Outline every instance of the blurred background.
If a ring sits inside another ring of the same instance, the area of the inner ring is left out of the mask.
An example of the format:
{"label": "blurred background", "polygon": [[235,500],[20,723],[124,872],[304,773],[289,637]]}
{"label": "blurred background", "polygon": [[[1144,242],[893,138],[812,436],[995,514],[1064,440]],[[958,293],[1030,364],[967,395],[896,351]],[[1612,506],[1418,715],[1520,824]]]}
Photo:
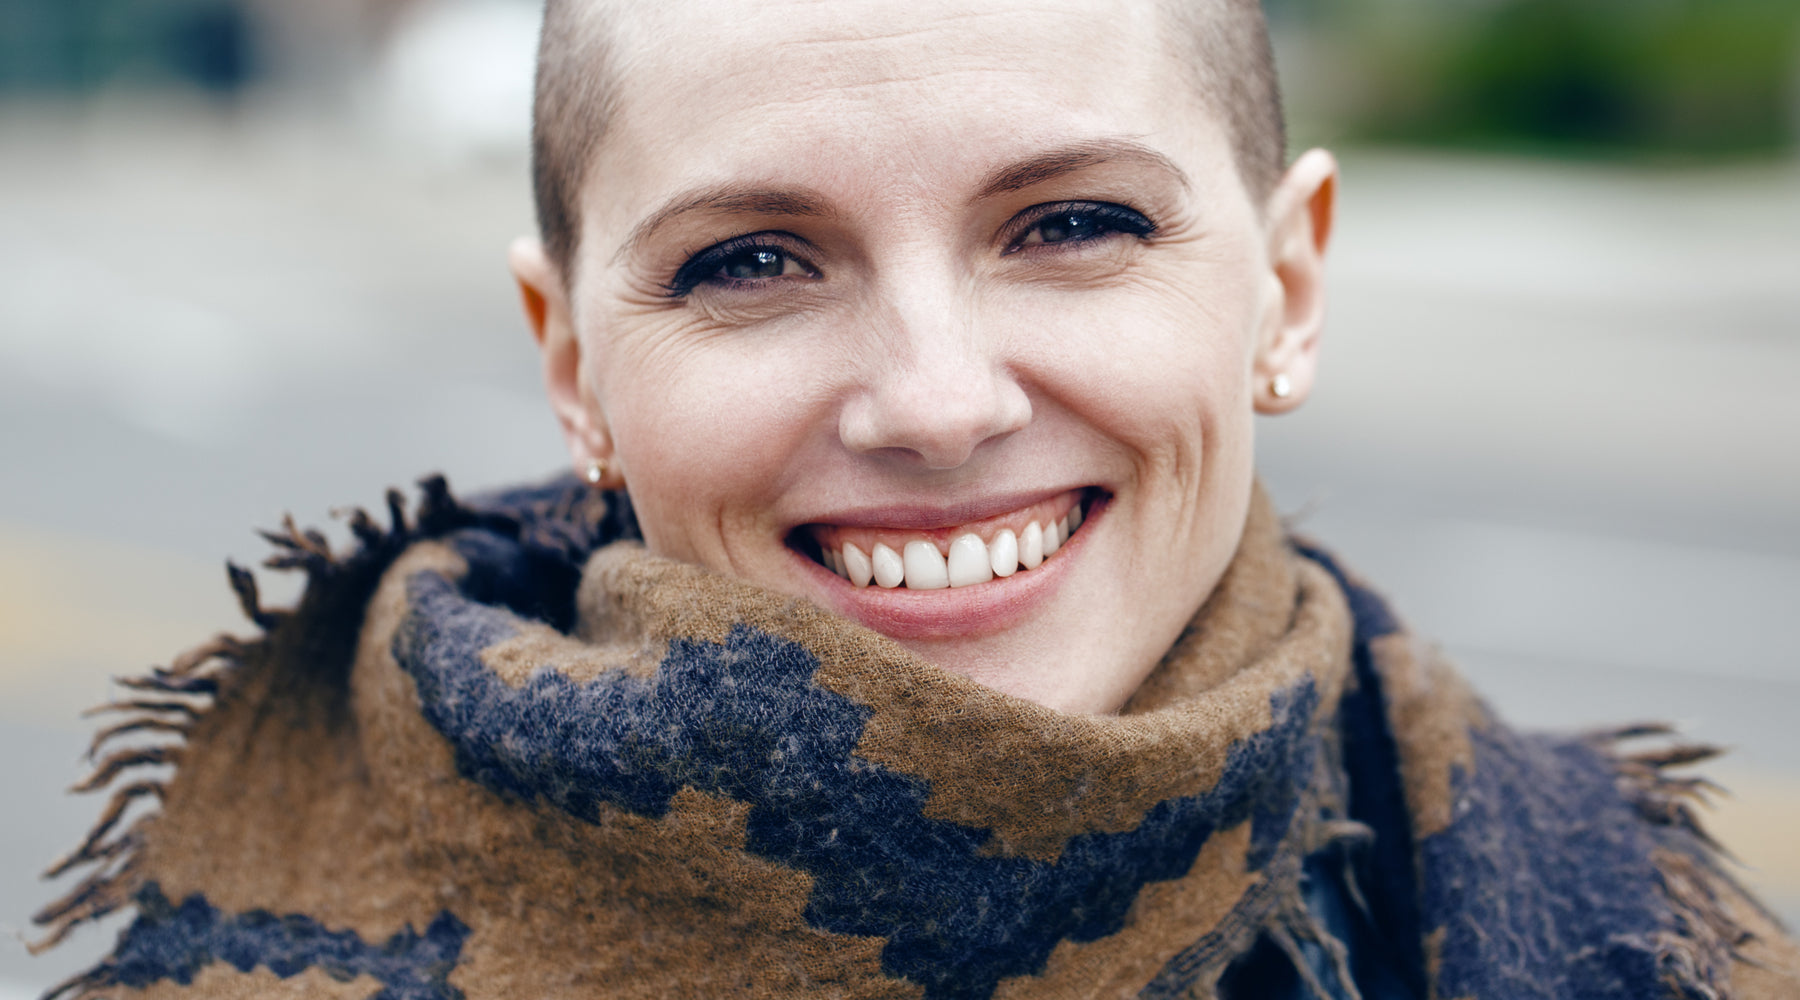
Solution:
{"label": "blurred background", "polygon": [[[1800,2],[1785,0],[1270,0],[1297,145],[1330,144],[1346,165],[1324,383],[1305,411],[1261,427],[1263,468],[1282,506],[1382,586],[1514,721],[1558,728],[1667,718],[1734,751],[1706,769],[1730,788],[1710,822],[1744,863],[1739,873],[1793,924],[1800,915],[1800,414]],[[531,229],[526,147],[536,0],[0,0],[0,671],[0,1000],[30,995],[106,950],[117,924],[87,931],[45,958],[27,958],[28,914],[54,893],[33,875],[84,831],[101,803],[66,797],[90,728],[76,713],[107,698],[109,676],[141,669],[221,628],[241,629],[220,564],[263,554],[250,530],[291,513],[311,524],[434,469],[465,491],[542,475],[566,464],[503,261],[507,240]]]}

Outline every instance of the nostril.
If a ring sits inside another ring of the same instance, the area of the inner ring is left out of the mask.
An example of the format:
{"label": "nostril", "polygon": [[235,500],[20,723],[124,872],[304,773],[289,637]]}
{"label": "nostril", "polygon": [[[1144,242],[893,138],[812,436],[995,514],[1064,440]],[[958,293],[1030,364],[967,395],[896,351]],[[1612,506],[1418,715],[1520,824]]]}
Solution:
{"label": "nostril", "polygon": [[910,455],[928,469],[953,469],[966,463],[983,446],[1001,440],[1030,424],[1033,405],[1021,386],[1008,377],[950,380],[933,373],[913,373],[858,395],[846,404],[839,419],[839,437],[848,449],[861,454]]}

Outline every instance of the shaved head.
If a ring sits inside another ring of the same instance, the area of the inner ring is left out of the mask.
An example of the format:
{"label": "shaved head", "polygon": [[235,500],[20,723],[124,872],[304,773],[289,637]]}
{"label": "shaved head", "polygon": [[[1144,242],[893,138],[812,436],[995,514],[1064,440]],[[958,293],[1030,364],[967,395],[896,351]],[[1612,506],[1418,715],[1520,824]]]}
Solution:
{"label": "shaved head", "polygon": [[540,235],[551,261],[562,271],[566,286],[576,254],[579,232],[580,193],[588,167],[613,115],[617,94],[612,26],[618,14],[613,5],[595,0],[546,0],[537,64],[532,131],[532,167],[535,203]]}
{"label": "shaved head", "polygon": [[1260,200],[1277,186],[1286,167],[1286,128],[1272,48],[1260,0],[1158,0],[1172,29],[1170,41],[1178,58],[1190,74],[1190,83],[1208,109],[1222,118],[1230,136],[1238,168],[1249,191]]}
{"label": "shaved head", "polygon": [[[546,0],[537,69],[532,137],[534,194],[540,235],[547,254],[569,285],[579,247],[582,190],[598,149],[617,110],[619,75],[630,60],[617,43],[616,25],[628,5],[612,0]],[[1259,201],[1275,188],[1286,166],[1285,125],[1272,51],[1260,0],[1154,0],[1168,21],[1168,49],[1189,75],[1185,81],[1209,112],[1219,117],[1231,141],[1237,169],[1251,195]]]}

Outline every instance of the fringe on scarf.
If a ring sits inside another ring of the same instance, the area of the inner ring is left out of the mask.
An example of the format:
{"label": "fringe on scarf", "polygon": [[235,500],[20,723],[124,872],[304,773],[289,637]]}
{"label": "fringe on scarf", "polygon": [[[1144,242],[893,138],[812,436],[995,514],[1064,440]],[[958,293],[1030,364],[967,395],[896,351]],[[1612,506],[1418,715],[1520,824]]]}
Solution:
{"label": "fringe on scarf", "polygon": [[1674,925],[1653,939],[1662,981],[1673,996],[1690,1000],[1731,1000],[1731,968],[1733,961],[1755,963],[1742,949],[1756,937],[1733,916],[1726,894],[1743,904],[1759,906],[1718,863],[1720,859],[1737,860],[1705,830],[1696,808],[1710,806],[1709,794],[1725,794],[1725,789],[1705,777],[1675,775],[1670,770],[1714,759],[1725,751],[1712,745],[1680,742],[1630,753],[1621,744],[1642,738],[1674,738],[1679,734],[1673,725],[1649,722],[1591,734],[1588,741],[1613,761],[1617,773],[1616,788],[1653,829],[1671,833],[1680,846],[1667,843],[1653,852],[1652,859],[1663,896],[1674,916]]}
{"label": "fringe on scarf", "polygon": [[[1143,1000],[1196,996],[1197,984],[1227,976],[1237,960],[1247,957],[1262,940],[1274,946],[1290,966],[1312,1000],[1362,1000],[1351,966],[1348,948],[1309,905],[1299,885],[1304,859],[1321,851],[1336,849],[1344,868],[1340,874],[1353,906],[1365,917],[1373,919],[1355,873],[1354,854],[1371,843],[1374,831],[1360,822],[1341,820],[1321,820],[1300,836],[1298,842],[1285,846],[1266,870],[1266,877],[1247,890],[1238,908],[1205,935],[1167,963],[1162,972],[1136,996]],[[1323,965],[1305,953],[1304,945],[1314,945],[1324,953]],[[1237,1000],[1244,994],[1223,992],[1223,982],[1216,982],[1217,995]]]}
{"label": "fringe on scarf", "polygon": [[[1271,890],[1271,902],[1232,937],[1221,930],[1213,935],[1232,942],[1227,950],[1235,957],[1246,956],[1259,939],[1266,939],[1284,956],[1312,1000],[1363,1000],[1351,963],[1348,942],[1339,938],[1305,897],[1300,869],[1310,858],[1335,858],[1337,870],[1333,873],[1347,896],[1347,903],[1362,920],[1376,920],[1360,880],[1357,859],[1374,841],[1375,831],[1365,823],[1346,817],[1345,789],[1337,788],[1322,793],[1320,800],[1303,805],[1298,814],[1315,817],[1300,834],[1297,841],[1271,869],[1271,873],[1291,865],[1288,877],[1272,876],[1261,884]],[[1323,773],[1340,773],[1334,741],[1327,741],[1327,757],[1320,762]],[[1304,951],[1308,943],[1323,953],[1323,962]]]}
{"label": "fringe on scarf", "polygon": [[[90,869],[79,884],[31,917],[47,933],[27,947],[34,956],[57,946],[77,928],[128,907],[144,882],[139,855],[159,815],[153,807],[119,830],[129,810],[141,800],[161,802],[182,762],[187,738],[215,707],[229,700],[247,672],[272,660],[283,642],[301,643],[315,622],[346,613],[353,615],[351,637],[360,632],[362,610],[388,566],[412,543],[474,526],[501,532],[576,570],[600,539],[637,533],[629,502],[585,490],[545,488],[521,504],[467,505],[454,498],[443,475],[420,479],[420,499],[409,515],[405,496],[392,488],[385,495],[387,526],[380,525],[362,507],[339,512],[356,541],[351,551],[335,554],[323,532],[299,528],[289,515],[279,531],[258,532],[275,550],[262,563],[268,570],[304,572],[305,582],[298,604],[288,608],[264,607],[254,572],[229,562],[226,566],[229,584],[257,634],[247,638],[223,633],[142,675],[114,679],[126,694],[83,714],[116,719],[99,730],[87,752],[95,770],[70,789],[74,794],[111,790],[110,798],[82,842],[47,869],[42,877],[53,880],[83,867]],[[74,976],[43,994],[49,1000],[94,988],[96,969]],[[131,735],[172,736],[173,741],[125,747],[101,756],[122,737]],[[348,670],[346,663],[306,663],[307,670]],[[142,768],[171,768],[158,777],[139,777]]]}
{"label": "fringe on scarf", "polygon": [[[1315,1000],[1363,999],[1351,966],[1348,945],[1331,932],[1297,891],[1289,891],[1262,931],[1287,957]],[[1308,854],[1334,847],[1339,848],[1342,884],[1349,894],[1351,903],[1365,919],[1374,919],[1360,886],[1352,859],[1353,852],[1367,846],[1373,840],[1374,832],[1367,825],[1351,820],[1331,820],[1320,825],[1308,845]],[[1301,942],[1313,943],[1325,952],[1338,988],[1336,994],[1324,983],[1315,967],[1302,950]]]}

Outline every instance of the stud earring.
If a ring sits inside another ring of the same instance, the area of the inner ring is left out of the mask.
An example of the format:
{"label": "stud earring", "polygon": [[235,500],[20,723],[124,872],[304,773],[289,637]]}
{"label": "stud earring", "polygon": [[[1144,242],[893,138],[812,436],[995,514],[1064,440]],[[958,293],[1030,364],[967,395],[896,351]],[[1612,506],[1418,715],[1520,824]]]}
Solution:
{"label": "stud earring", "polygon": [[584,469],[584,478],[590,486],[598,487],[605,479],[609,470],[609,465],[604,459],[594,458],[589,458]]}
{"label": "stud earring", "polygon": [[1284,373],[1275,375],[1270,382],[1270,392],[1277,399],[1288,399],[1292,393],[1292,384],[1289,376]]}

